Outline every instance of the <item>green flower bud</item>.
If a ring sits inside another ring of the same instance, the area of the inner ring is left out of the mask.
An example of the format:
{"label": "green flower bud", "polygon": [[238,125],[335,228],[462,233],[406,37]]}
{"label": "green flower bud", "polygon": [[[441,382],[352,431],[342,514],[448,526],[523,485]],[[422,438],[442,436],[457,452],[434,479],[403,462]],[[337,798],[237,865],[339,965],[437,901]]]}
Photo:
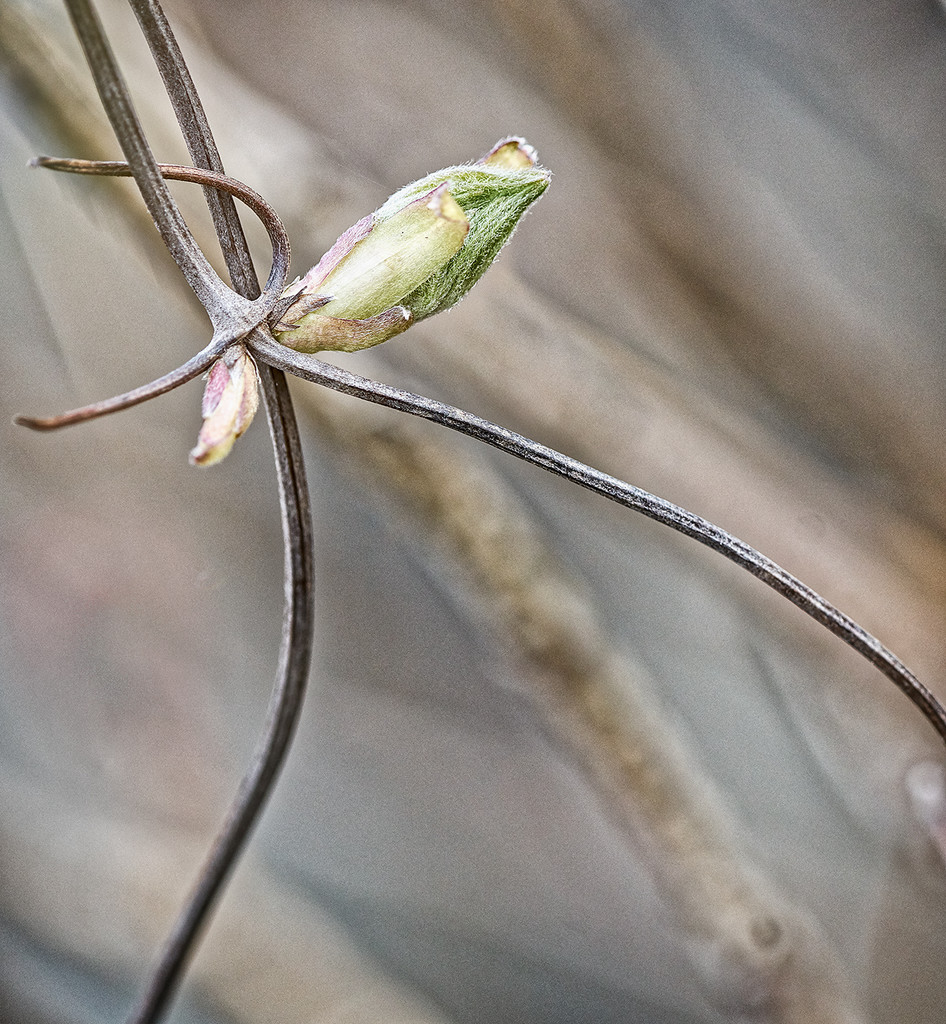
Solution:
{"label": "green flower bud", "polygon": [[202,402],[203,423],[198,436],[198,443],[189,454],[192,465],[209,466],[221,461],[228,455],[236,440],[249,426],[257,410],[259,401],[259,381],[255,365],[243,346],[237,345],[228,350],[223,357],[215,362],[209,372]]}
{"label": "green flower bud", "polygon": [[534,151],[520,139],[501,140],[479,163],[446,168],[398,190],[381,208],[346,231],[313,269],[286,289],[295,299],[276,326],[275,335],[280,342],[299,351],[355,351],[379,343],[405,330],[411,323],[454,306],[484,273],[513,232],[524,212],[546,189],[550,173],[536,164]]}

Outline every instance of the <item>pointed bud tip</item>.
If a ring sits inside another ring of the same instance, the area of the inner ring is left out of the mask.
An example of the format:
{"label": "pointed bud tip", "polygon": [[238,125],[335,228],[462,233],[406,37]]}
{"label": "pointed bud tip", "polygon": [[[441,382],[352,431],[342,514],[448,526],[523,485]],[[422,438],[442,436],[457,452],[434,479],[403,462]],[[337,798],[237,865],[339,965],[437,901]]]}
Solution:
{"label": "pointed bud tip", "polygon": [[520,170],[536,167],[538,163],[537,152],[523,137],[509,137],[496,143],[490,151],[477,162],[483,165],[511,170]]}

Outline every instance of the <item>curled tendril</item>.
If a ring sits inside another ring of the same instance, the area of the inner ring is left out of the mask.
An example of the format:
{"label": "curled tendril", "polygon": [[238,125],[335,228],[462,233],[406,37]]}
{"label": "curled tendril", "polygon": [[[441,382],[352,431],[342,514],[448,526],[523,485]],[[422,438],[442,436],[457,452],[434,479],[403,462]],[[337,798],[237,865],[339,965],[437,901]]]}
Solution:
{"label": "curled tendril", "polygon": [[[149,383],[117,396],[51,417],[15,416],[15,423],[40,431],[49,431],[91,420],[138,404],[168,392],[205,372],[224,351],[260,324],[280,315],[286,303],[282,295],[288,277],[291,253],[288,234],[276,212],[259,194],[239,180],[215,171],[182,165],[158,164],[158,168],[163,178],[192,182],[222,190],[241,200],[260,218],[271,240],[273,251],[272,268],[267,283],[258,299],[249,304],[253,311],[253,319],[216,330],[209,344],[179,367]],[[127,162],[93,161],[62,158],[38,157],[32,161],[32,165],[54,170],[89,175],[132,176]]]}

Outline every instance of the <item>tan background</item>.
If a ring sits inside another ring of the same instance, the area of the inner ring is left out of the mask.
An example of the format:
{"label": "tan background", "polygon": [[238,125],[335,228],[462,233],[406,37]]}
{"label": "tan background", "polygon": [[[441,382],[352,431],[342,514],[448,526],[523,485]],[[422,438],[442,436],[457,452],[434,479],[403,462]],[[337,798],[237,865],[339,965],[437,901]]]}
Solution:
{"label": "tan background", "polygon": [[[299,385],[318,537],[318,647],[310,700],[288,770],[185,990],[176,1021],[941,1022],[945,1006],[946,889],[935,827],[939,750],[931,729],[877,672],[747,576],[667,531],[467,442]],[[460,307],[345,365],[483,413],[708,516],[781,562],[886,641],[944,698],[944,191],[944,12],[933,3],[670,4],[626,2],[306,3],[170,5],[229,170],[269,197],[290,227],[297,273],[398,185],[439,166],[477,157],[504,134],[525,134],[555,177],[497,265]],[[262,720],[277,648],[281,598],[279,530],[265,426],[257,423],[221,468],[199,473],[185,463],[198,423],[198,384],[111,420],[48,437],[9,426],[15,411],[50,412],[125,389],[168,369],[205,343],[208,329],[123,183],[64,179],[24,168],[35,152],[116,156],[58,6],[0,2],[4,100],[0,104],[0,293],[3,297],[0,794],[3,987],[11,1021],[121,1020],[233,789]],[[100,5],[161,159],[182,159],[162,92],[129,14],[112,1]],[[181,201],[208,238],[197,189],[175,186]],[[910,798],[931,779],[931,819]]]}

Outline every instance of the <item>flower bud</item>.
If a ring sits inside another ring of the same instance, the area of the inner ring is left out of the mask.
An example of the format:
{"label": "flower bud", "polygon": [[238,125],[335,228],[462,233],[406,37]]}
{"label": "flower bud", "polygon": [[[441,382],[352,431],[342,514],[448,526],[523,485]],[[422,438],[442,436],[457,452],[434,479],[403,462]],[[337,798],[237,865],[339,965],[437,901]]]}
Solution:
{"label": "flower bud", "polygon": [[257,410],[259,401],[258,374],[254,363],[241,344],[230,348],[210,369],[202,402],[203,421],[195,448],[189,453],[192,465],[209,466],[221,461],[231,450],[235,441],[249,426]]}
{"label": "flower bud", "polygon": [[484,273],[512,233],[525,210],[546,190],[550,174],[536,164],[534,151],[519,138],[501,140],[479,163],[446,168],[398,190],[381,208],[346,231],[313,269],[286,290],[296,298],[274,329],[278,341],[300,351],[354,351],[374,345],[406,330],[410,323],[442,311],[455,304]]}

